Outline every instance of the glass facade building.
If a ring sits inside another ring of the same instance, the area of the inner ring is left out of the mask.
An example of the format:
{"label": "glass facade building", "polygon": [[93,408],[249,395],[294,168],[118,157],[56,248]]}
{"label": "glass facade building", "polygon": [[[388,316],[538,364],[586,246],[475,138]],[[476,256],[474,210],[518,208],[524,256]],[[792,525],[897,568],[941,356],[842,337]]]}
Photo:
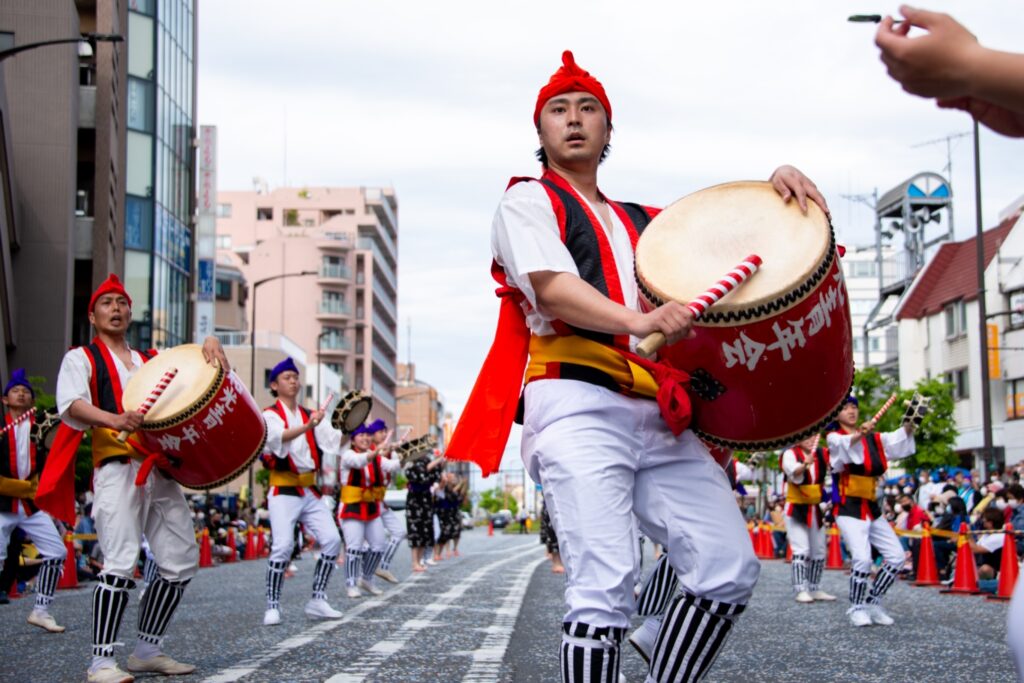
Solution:
{"label": "glass facade building", "polygon": [[195,134],[195,0],[130,0],[128,18],[127,148],[125,219],[125,284],[133,300],[132,344],[138,348],[175,346],[191,340],[191,292],[195,171],[193,139]]}

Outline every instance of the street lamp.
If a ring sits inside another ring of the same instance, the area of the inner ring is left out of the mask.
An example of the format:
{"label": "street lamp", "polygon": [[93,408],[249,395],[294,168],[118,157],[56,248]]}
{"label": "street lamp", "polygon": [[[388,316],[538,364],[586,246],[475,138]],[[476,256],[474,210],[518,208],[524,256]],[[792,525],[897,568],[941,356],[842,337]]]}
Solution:
{"label": "street lamp", "polygon": [[124,41],[124,36],[112,34],[88,33],[74,38],[56,39],[29,43],[0,51],[0,61],[19,53],[29,50],[44,46],[74,43],[86,43],[91,46],[95,46],[97,42],[110,42],[115,43]]}
{"label": "street lamp", "polygon": [[[313,275],[317,275],[319,271],[307,270],[301,272],[281,274],[258,280],[252,284],[252,308],[250,342],[250,390],[255,399],[256,392],[255,373],[255,366],[256,346],[255,342],[256,328],[257,294],[259,286],[272,281],[287,278]],[[253,502],[254,488],[254,472],[255,464],[250,464],[248,477],[250,502]]]}
{"label": "street lamp", "polygon": [[317,405],[320,406],[321,396],[322,373],[321,364],[321,345],[322,339],[326,336],[352,329],[362,329],[366,323],[360,322],[348,325],[339,328],[335,327],[325,330],[318,335],[316,352],[317,362]]}

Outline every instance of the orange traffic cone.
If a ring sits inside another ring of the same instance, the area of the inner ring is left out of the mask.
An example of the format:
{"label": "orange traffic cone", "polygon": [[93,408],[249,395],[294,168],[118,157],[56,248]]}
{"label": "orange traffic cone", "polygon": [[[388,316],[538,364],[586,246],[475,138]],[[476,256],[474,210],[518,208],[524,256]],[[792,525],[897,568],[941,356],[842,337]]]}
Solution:
{"label": "orange traffic cone", "polygon": [[913,585],[920,586],[934,586],[940,584],[939,580],[933,542],[929,524],[927,522],[923,524],[923,533],[918,554],[916,570],[917,577]]}
{"label": "orange traffic cone", "polygon": [[199,567],[202,568],[213,567],[211,544],[209,532],[209,529],[203,528],[200,546]]}
{"label": "orange traffic cone", "polygon": [[827,559],[825,568],[829,570],[840,570],[844,569],[842,556],[840,534],[838,527],[833,523],[826,532],[829,537]]}
{"label": "orange traffic cone", "polygon": [[951,587],[940,592],[945,593],[974,595],[979,592],[977,577],[977,569],[973,551],[968,540],[968,529],[967,524],[962,522],[959,530],[957,542],[956,568],[954,576],[954,581]]}
{"label": "orange traffic cone", "polygon": [[1016,553],[1015,538],[1012,525],[1008,523],[1004,527],[1005,531],[997,591],[996,595],[988,596],[988,600],[997,600],[1002,601],[1009,600],[1012,596],[1019,572],[1019,566]]}
{"label": "orange traffic cone", "polygon": [[260,558],[267,556],[269,554],[266,547],[265,531],[263,527],[259,526],[257,529],[258,536],[256,549],[257,557]]}
{"label": "orange traffic cone", "polygon": [[489,537],[494,535],[494,525],[493,520],[489,520],[488,529],[488,535]]}
{"label": "orange traffic cone", "polygon": [[234,527],[228,527],[227,534],[227,545],[230,551],[227,555],[224,561],[227,563],[232,563],[236,561],[237,550],[236,545],[235,531]]}
{"label": "orange traffic cone", "polygon": [[58,589],[78,588],[77,565],[72,533],[66,533],[64,538],[67,553],[63,570],[57,585]]}
{"label": "orange traffic cone", "polygon": [[762,523],[762,559],[775,559],[774,538],[773,540],[772,526],[767,523]]}
{"label": "orange traffic cone", "polygon": [[255,531],[251,526],[246,529],[247,536],[245,550],[243,558],[245,560],[253,560],[257,559],[257,553],[255,535]]}
{"label": "orange traffic cone", "polygon": [[792,549],[791,544],[787,542],[787,549],[785,559],[785,563],[792,563]]}

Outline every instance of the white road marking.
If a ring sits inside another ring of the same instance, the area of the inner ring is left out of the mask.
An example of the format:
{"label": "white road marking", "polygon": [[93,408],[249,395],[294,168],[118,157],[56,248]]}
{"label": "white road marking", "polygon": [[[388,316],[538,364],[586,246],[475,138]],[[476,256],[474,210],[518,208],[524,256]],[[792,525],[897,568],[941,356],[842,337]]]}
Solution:
{"label": "white road marking", "polygon": [[[542,549],[538,546],[532,549],[512,555],[484,566],[445,592],[437,596],[434,602],[423,607],[418,616],[403,623],[400,628],[386,638],[368,649],[358,660],[347,666],[345,671],[326,679],[325,683],[361,683],[370,675],[378,671],[381,665],[395,653],[400,650],[415,636],[421,631],[434,624],[433,617],[450,608],[452,602],[462,597],[468,589],[487,578],[491,577],[494,570],[502,565],[518,560]],[[521,570],[513,584],[510,594],[523,593],[534,568],[544,559],[540,558],[528,564],[527,571]],[[497,624],[510,619],[509,633],[505,638],[505,647],[516,617],[502,614],[496,619]],[[502,607],[506,607],[510,604],[507,596]],[[492,637],[488,636],[485,640],[485,647]],[[518,600],[521,605],[523,595],[519,595]],[[493,656],[489,656],[486,661],[490,662]],[[520,578],[525,575],[525,582]],[[500,667],[500,656],[497,663]]]}

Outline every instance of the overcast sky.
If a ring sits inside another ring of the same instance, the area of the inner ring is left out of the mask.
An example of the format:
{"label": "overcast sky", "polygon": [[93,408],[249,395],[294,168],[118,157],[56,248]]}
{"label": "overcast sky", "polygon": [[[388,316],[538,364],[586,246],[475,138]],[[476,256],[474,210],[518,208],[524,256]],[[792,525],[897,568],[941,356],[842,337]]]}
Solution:
{"label": "overcast sky", "polygon": [[[947,144],[915,146],[972,128],[967,114],[939,110],[930,102],[906,95],[886,75],[873,44],[874,25],[847,23],[849,13],[896,11],[896,4],[814,0],[706,2],[561,2],[524,0],[515,3],[310,0],[202,0],[199,4],[199,123],[219,127],[219,185],[222,190],[248,190],[256,176],[274,186],[394,186],[400,209],[399,360],[416,362],[418,377],[440,388],[457,417],[491,341],[498,308],[489,274],[489,230],[495,207],[511,175],[538,175],[532,115],[537,92],[558,66],[562,49],[573,49],[578,63],[603,82],[614,109],[613,151],[601,170],[601,187],[610,197],[662,206],[701,187],[737,179],[765,179],[778,164],[793,163],[816,181],[830,203],[841,242],[853,245],[872,241],[873,212],[841,195],[884,192],[922,170],[946,174]],[[984,223],[992,228],[1000,211],[1024,193],[1024,142],[981,133]],[[927,6],[954,14],[988,46],[1020,51],[1024,20],[1019,1],[987,0],[980,2],[932,2]],[[972,146],[969,137],[951,143],[957,238],[967,237],[975,229]],[[515,433],[504,463],[519,469]]]}

